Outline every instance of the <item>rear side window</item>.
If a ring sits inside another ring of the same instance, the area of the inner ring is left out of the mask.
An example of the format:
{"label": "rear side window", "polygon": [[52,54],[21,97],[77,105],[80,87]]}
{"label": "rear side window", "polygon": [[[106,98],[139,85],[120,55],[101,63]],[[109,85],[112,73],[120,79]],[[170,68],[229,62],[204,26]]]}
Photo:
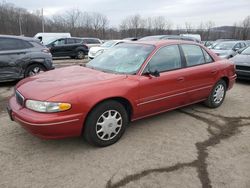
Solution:
{"label": "rear side window", "polygon": [[68,38],[67,40],[67,44],[74,44],[75,43],[75,39]]}
{"label": "rear side window", "polygon": [[100,44],[100,41],[96,39],[85,39],[87,40],[87,44]]}
{"label": "rear side window", "polygon": [[33,47],[29,42],[18,39],[8,38],[0,38],[0,49],[1,51],[6,50],[12,50],[25,49]]}
{"label": "rear side window", "polygon": [[78,43],[82,43],[84,41],[81,39],[75,39],[75,42]]}
{"label": "rear side window", "polygon": [[148,67],[151,71],[158,70],[159,72],[163,72],[171,70],[178,69],[182,67],[181,61],[181,57],[179,51],[179,49],[177,45],[170,45],[172,46],[167,46],[160,49],[158,51],[152,58],[149,63]]}
{"label": "rear side window", "polygon": [[201,48],[199,46],[195,45],[188,45],[184,44],[186,45],[181,45],[183,50],[183,51],[186,61],[188,67],[198,65],[203,64],[205,63],[205,59]]}

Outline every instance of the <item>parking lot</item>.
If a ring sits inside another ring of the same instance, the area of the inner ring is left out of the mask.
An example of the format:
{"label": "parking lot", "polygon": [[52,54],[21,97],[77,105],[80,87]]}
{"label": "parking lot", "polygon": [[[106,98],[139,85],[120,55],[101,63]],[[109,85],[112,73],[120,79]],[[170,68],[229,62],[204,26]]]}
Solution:
{"label": "parking lot", "polygon": [[[117,143],[109,147],[103,148],[97,148],[89,145],[81,138],[73,138],[61,140],[41,140],[31,135],[14,122],[10,121],[5,109],[6,98],[12,94],[15,83],[9,83],[1,84],[0,93],[0,171],[0,187],[48,187],[94,187],[98,188],[105,187],[109,188],[122,187],[188,187],[192,188],[199,187],[234,187],[243,188],[250,187],[250,105],[249,100],[250,82],[238,81],[233,89],[229,92],[223,105],[217,109],[209,109],[200,104],[194,105],[131,123],[122,139]],[[55,68],[83,63],[87,61],[64,59],[58,59],[54,61]]]}

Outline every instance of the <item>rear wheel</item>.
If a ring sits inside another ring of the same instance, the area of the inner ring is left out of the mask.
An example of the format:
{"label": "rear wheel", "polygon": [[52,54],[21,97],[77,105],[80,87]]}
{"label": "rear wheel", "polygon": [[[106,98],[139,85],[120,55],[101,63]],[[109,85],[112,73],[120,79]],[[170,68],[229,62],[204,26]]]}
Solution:
{"label": "rear wheel", "polygon": [[38,64],[33,64],[29,66],[26,68],[25,75],[25,77],[33,76],[46,71],[46,70],[42,65]]}
{"label": "rear wheel", "polygon": [[121,103],[118,102],[113,100],[109,100],[102,103],[95,107],[92,111],[88,116],[85,125],[84,136],[87,141],[91,144],[102,147],[108,146],[112,144],[113,144],[119,140],[125,131],[126,127],[128,123],[128,115],[124,107]]}
{"label": "rear wheel", "polygon": [[85,57],[85,53],[82,51],[78,51],[77,54],[76,58],[77,57],[79,59],[84,59]]}
{"label": "rear wheel", "polygon": [[206,106],[210,107],[211,108],[216,108],[220,106],[223,102],[226,94],[226,88],[227,90],[226,84],[224,80],[221,80],[217,82],[213,89],[208,98],[205,102]]}

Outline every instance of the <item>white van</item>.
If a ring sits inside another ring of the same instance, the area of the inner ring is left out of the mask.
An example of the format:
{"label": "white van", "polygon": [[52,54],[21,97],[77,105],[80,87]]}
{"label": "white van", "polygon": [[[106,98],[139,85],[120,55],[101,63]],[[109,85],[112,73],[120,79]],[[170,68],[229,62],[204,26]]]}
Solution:
{"label": "white van", "polygon": [[200,41],[201,41],[201,35],[197,34],[180,34],[180,36],[189,37],[195,38],[196,39]]}
{"label": "white van", "polygon": [[69,33],[38,33],[33,37],[40,40],[42,44],[46,45],[53,41],[54,41],[60,38],[70,38],[71,36],[71,34]]}

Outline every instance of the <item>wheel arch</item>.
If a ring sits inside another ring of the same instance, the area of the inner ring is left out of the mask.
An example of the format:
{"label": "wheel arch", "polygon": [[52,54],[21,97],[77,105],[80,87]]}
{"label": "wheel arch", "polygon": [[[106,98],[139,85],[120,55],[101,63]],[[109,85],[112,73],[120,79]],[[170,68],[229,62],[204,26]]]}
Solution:
{"label": "wheel arch", "polygon": [[118,102],[123,105],[128,114],[129,121],[131,121],[132,116],[133,112],[133,107],[131,102],[127,99],[126,98],[117,96],[118,97],[112,97],[106,98],[101,100],[96,103],[91,108],[87,113],[86,117],[83,123],[82,134],[84,133],[85,128],[85,124],[87,119],[89,115],[93,110],[97,106],[102,103],[106,101],[113,100]]}
{"label": "wheel arch", "polygon": [[225,81],[227,89],[228,89],[229,85],[229,78],[225,76],[223,76],[222,78],[221,76],[221,80]]}

